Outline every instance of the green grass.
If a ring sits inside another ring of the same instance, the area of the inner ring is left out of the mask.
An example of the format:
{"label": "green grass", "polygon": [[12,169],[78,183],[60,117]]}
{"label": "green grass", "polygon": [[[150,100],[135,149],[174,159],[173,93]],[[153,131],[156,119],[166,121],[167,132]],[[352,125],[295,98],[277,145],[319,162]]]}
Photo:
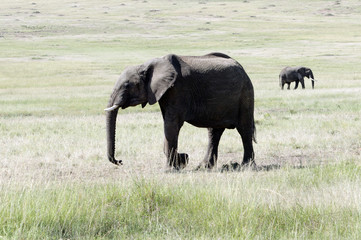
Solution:
{"label": "green grass", "polygon": [[[240,174],[225,174],[215,173],[191,174],[169,177],[166,184],[160,177],[150,180],[142,177],[126,183],[120,181],[104,184],[95,183],[85,184],[72,183],[62,184],[48,184],[44,186],[17,187],[0,195],[2,202],[8,206],[0,209],[2,217],[0,222],[3,227],[0,232],[2,236],[16,238],[80,238],[84,239],[101,238],[134,238],[201,239],[212,239],[220,237],[230,239],[262,238],[275,239],[303,238],[307,239],[334,238],[359,238],[361,233],[361,221],[360,208],[356,206],[360,200],[360,191],[353,191],[360,183],[361,167],[351,163],[332,165],[321,167],[312,167],[294,170],[282,169],[266,174],[262,172],[256,173],[247,171]],[[340,186],[348,195],[339,195]],[[217,182],[209,182],[208,178],[217,179]],[[175,179],[181,177],[181,181]],[[322,192],[318,191],[322,187]]]}
{"label": "green grass", "polygon": [[[0,9],[0,239],[303,239],[360,239],[361,231],[360,157],[361,153],[361,73],[360,69],[361,45],[361,8],[358,1],[279,1],[273,4],[266,1],[129,1],[78,1],[74,2],[36,1],[25,3],[4,0]],[[190,155],[189,166],[180,173],[165,172],[165,158],[162,152],[163,142],[163,125],[158,105],[130,108],[119,112],[117,129],[116,156],[123,160],[124,166],[116,167],[106,160],[105,121],[104,110],[117,77],[126,66],[142,63],[152,58],[172,53],[183,55],[200,55],[219,50],[230,55],[241,63],[252,80],[255,90],[255,114],[258,144],[254,145],[259,171],[246,170],[241,172],[221,173],[221,166],[231,161],[240,161],[243,154],[240,137],[236,131],[226,131],[221,138],[218,168],[210,172],[192,171],[202,159],[207,145],[207,131],[185,124],[180,133],[179,150]],[[313,91],[307,78],[305,90],[280,91],[278,76],[280,70],[287,65],[303,65],[311,68],[317,81]]]}

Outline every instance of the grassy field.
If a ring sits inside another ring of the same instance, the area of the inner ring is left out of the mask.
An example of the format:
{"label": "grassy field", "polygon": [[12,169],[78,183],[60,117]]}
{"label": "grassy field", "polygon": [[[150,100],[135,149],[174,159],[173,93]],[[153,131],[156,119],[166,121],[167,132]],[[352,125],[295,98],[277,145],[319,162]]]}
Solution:
{"label": "grassy field", "polygon": [[[361,239],[361,6],[358,0],[342,1],[278,1],[274,3],[260,0],[238,1],[145,1],[141,0],[107,1],[14,1],[4,0],[0,5],[0,239]],[[178,150],[190,154],[190,164],[180,173],[165,172],[162,118],[157,105],[131,108],[120,112],[117,128],[116,155],[125,165],[117,167],[106,160],[105,115],[103,111],[117,77],[126,66],[142,63],[152,58],[172,53],[183,55],[202,55],[215,51],[223,52],[240,61],[253,82],[256,100],[255,111],[258,144],[254,146],[259,171],[220,172],[222,165],[232,161],[240,161],[243,153],[241,139],[236,131],[226,131],[221,140],[218,167],[212,172],[193,171],[205,153],[208,131],[185,124],[181,131]],[[317,81],[312,91],[310,80],[306,79],[306,90],[280,91],[278,79],[279,70],[288,65],[303,65],[311,68]]]}

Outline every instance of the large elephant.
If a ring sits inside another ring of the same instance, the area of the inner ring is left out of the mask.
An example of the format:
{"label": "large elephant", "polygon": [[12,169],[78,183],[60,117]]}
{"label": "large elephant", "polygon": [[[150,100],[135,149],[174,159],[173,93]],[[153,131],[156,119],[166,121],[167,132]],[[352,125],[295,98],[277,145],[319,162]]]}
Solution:
{"label": "large elephant", "polygon": [[144,107],[147,103],[152,104],[159,103],[164,122],[164,150],[169,168],[178,170],[185,167],[188,162],[188,155],[184,153],[178,153],[178,135],[183,123],[187,122],[197,127],[208,128],[209,143],[206,155],[198,167],[211,169],[217,163],[218,147],[221,136],[225,129],[237,129],[242,138],[244,153],[242,164],[254,164],[254,152],[252,142],[255,138],[254,109],[254,90],[250,79],[243,68],[237,61],[222,53],[212,53],[204,56],[179,56],[171,54],[160,58],[153,59],[141,65],[130,67],[125,70],[116,83],[107,108],[106,121],[108,160],[115,164],[122,164],[122,160],[116,160],[114,156],[115,150],[115,130],[117,113],[119,108],[123,109],[140,104]]}
{"label": "large elephant", "polygon": [[284,67],[286,68],[282,69],[279,75],[279,82],[282,89],[283,90],[286,83],[288,84],[288,88],[286,89],[290,89],[290,83],[295,81],[295,86],[294,90],[298,88],[299,81],[301,84],[303,89],[305,89],[304,77],[310,78],[312,83],[312,89],[314,89],[314,78],[313,73],[311,69],[306,67]]}

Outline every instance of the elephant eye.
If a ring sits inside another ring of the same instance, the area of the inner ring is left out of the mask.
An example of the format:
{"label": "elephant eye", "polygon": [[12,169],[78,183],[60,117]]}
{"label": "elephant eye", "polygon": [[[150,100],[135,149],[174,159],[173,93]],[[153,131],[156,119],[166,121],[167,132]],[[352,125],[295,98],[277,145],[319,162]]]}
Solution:
{"label": "elephant eye", "polygon": [[124,85],[122,85],[126,88],[129,87],[130,84],[129,81],[124,82]]}

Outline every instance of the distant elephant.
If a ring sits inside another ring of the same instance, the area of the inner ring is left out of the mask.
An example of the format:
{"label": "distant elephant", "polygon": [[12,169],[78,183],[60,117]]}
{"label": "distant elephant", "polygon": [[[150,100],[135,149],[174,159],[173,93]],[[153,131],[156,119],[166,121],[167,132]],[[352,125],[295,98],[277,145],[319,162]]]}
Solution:
{"label": "distant elephant", "polygon": [[164,150],[169,168],[177,170],[184,168],[188,162],[188,155],[184,153],[178,153],[178,135],[183,123],[187,122],[197,127],[208,128],[209,143],[206,155],[198,167],[210,169],[216,165],[218,154],[218,147],[221,136],[225,129],[237,129],[242,138],[244,153],[242,164],[254,164],[254,152],[252,142],[255,138],[254,109],[254,90],[250,79],[243,68],[237,61],[222,53],[212,53],[204,56],[185,56],[169,55],[151,60],[141,65],[126,68],[115,85],[106,110],[107,151],[109,161],[117,165],[122,164],[122,160],[116,160],[114,156],[115,150],[115,137],[116,119],[119,107],[123,109],[140,104],[144,107],[148,103],[152,105],[159,101],[160,107],[164,122]]}
{"label": "distant elephant", "polygon": [[295,88],[293,89],[297,89],[298,87],[299,82],[301,82],[302,88],[305,89],[304,78],[305,77],[310,78],[312,83],[312,89],[314,89],[314,81],[315,81],[312,70],[310,68],[304,67],[286,67],[280,72],[279,77],[279,82],[282,89],[283,90],[286,83],[288,84],[288,88],[286,89],[290,89],[290,83],[294,81],[295,81]]}

